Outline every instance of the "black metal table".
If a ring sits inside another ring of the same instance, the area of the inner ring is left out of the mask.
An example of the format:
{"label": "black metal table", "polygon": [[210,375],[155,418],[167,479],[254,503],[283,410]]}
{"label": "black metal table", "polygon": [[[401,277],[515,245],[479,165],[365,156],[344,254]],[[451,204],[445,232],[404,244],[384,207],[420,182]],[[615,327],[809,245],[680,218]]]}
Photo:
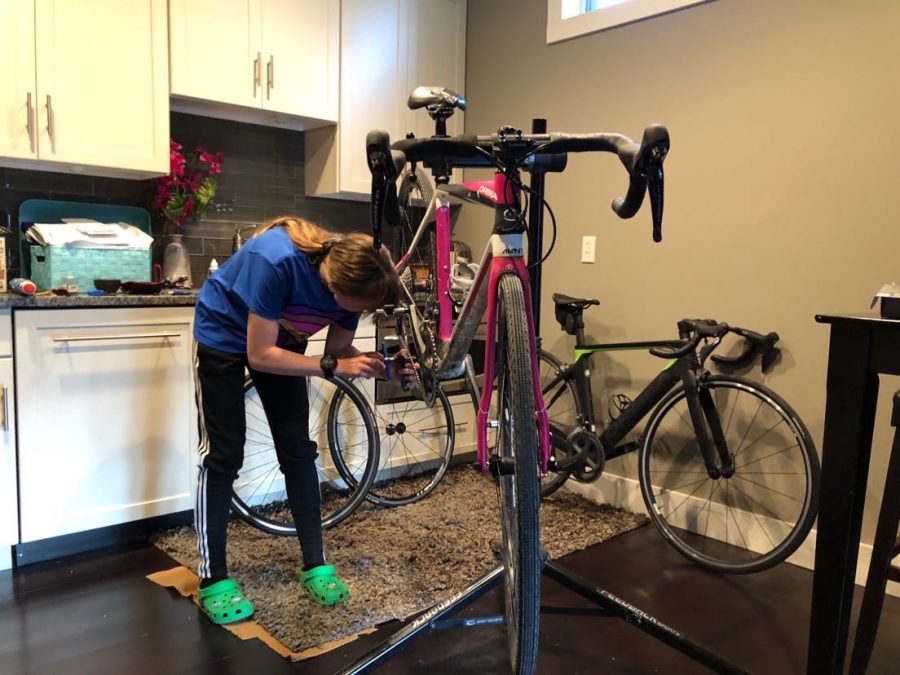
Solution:
{"label": "black metal table", "polygon": [[827,378],[827,394],[822,452],[822,474],[813,583],[807,669],[810,674],[843,673],[846,656],[850,616],[879,384],[879,374],[900,375],[900,320],[890,320],[862,313],[857,315],[816,315],[816,322],[831,325]]}

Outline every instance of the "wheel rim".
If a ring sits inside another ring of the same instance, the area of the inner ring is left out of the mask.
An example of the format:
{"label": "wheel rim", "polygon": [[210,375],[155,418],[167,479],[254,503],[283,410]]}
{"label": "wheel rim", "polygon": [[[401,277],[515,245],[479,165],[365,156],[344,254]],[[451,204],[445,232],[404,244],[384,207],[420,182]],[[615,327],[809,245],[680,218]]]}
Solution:
{"label": "wheel rim", "polygon": [[535,404],[532,388],[530,346],[525,319],[526,313],[520,280],[512,275],[503,275],[499,284],[499,314],[496,364],[499,370],[497,454],[508,470],[513,469],[513,474],[498,476],[502,545],[501,552],[505,569],[505,606],[510,657],[514,673],[532,673],[536,667],[540,612],[540,567],[538,437],[534,414]]}
{"label": "wheel rim", "polygon": [[[510,653],[515,660],[518,651],[518,639],[520,632],[519,622],[521,603],[520,583],[517,575],[522,566],[516,539],[509,534],[520,532],[516,494],[515,475],[500,476],[498,485],[500,496],[502,525],[502,553],[505,571],[505,611],[507,622],[507,633]],[[515,441],[510,414],[510,402],[504,397],[508,387],[508,380],[501,385],[500,430],[498,437],[498,453],[502,459],[514,460],[515,455]]]}
{"label": "wheel rim", "polygon": [[728,448],[734,454],[734,475],[728,478],[709,478],[693,433],[683,391],[678,392],[663,403],[650,421],[642,455],[641,484],[654,522],[674,547],[695,561],[715,569],[737,572],[759,571],[782,560],[800,544],[811,526],[817,471],[809,456],[814,453],[805,431],[777,397],[739,382],[710,380],[708,384],[720,416]]}
{"label": "wheel rim", "polygon": [[[320,378],[308,378],[310,417],[309,421],[310,439],[316,442],[320,449],[316,462],[320,489],[323,527],[330,527],[348,515],[364,497],[359,492],[359,484],[367,485],[374,471],[366,472],[370,459],[370,446],[375,434],[367,428],[363,410],[349,402],[342,412],[344,423],[340,425],[343,441],[345,464],[356,478],[355,485],[348,485],[341,477],[327,451],[329,440],[327,435],[329,403],[339,389],[338,383]],[[232,503],[239,515],[252,524],[277,534],[290,535],[296,532],[272,437],[261,402],[251,382],[247,384],[244,395],[246,427],[244,462],[238,478],[233,482]]]}
{"label": "wheel rim", "polygon": [[[561,365],[555,358],[546,353],[541,352],[539,362],[541,385],[551,427],[557,429],[564,438],[577,426],[579,411],[576,397],[572,383],[566,379],[554,383]],[[546,496],[554,492],[565,483],[570,473],[569,471],[556,472],[551,470],[541,478],[541,495]],[[553,456],[556,462],[562,462],[568,455],[563,448],[559,447],[559,443],[554,443]]]}
{"label": "wheel rim", "polygon": [[[411,282],[427,282],[428,291],[419,292],[410,287],[411,309],[417,313],[415,324],[415,347],[420,365],[419,378],[420,392],[423,400],[428,407],[434,406],[438,382],[434,375],[437,369],[438,327],[435,317],[435,306],[437,276],[436,271],[436,248],[435,235],[432,229],[410,254],[408,268]],[[401,187],[398,199],[406,221],[403,226],[407,229],[406,237],[409,244],[434,195],[428,177],[417,170],[415,174],[405,174],[401,180]]]}
{"label": "wheel rim", "polygon": [[[379,435],[380,456],[378,471],[365,498],[381,506],[397,506],[412,503],[427,496],[439,483],[448,467],[455,443],[455,428],[451,405],[445,393],[438,388],[434,406],[428,409],[421,400],[413,399],[392,403],[373,404],[373,384],[367,383],[361,388],[368,400]],[[344,475],[342,454],[335,457],[335,464],[346,480],[353,481],[356,477]],[[342,441],[338,440],[331,447],[340,450]],[[334,400],[339,404],[343,397],[339,397]]]}

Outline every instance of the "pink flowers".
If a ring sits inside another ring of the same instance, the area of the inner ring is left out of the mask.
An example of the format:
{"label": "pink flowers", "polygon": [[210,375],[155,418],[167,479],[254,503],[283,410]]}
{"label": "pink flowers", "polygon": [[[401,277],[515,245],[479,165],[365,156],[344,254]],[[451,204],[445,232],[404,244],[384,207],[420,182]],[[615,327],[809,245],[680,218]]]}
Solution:
{"label": "pink flowers", "polygon": [[150,202],[151,209],[181,228],[188,220],[196,221],[203,217],[208,205],[215,195],[217,183],[213,176],[220,173],[223,161],[222,153],[211,153],[199,146],[192,152],[182,153],[183,146],[171,139],[170,144],[170,174],[159,178],[156,184],[156,191]]}

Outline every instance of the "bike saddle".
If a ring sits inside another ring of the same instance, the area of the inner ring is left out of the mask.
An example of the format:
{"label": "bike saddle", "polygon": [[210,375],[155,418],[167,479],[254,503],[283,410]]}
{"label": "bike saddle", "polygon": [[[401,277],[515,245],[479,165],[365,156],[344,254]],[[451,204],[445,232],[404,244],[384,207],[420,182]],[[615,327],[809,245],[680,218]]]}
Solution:
{"label": "bike saddle", "polygon": [[451,108],[455,107],[465,111],[466,107],[466,99],[462,96],[451,90],[442,87],[432,86],[418,86],[410,95],[408,99],[408,107],[413,110],[425,107],[442,107],[447,106]]}
{"label": "bike saddle", "polygon": [[587,307],[593,305],[599,305],[599,300],[591,299],[576,298],[559,293],[554,293],[552,296],[553,301],[557,307],[563,307],[575,310],[582,310]]}

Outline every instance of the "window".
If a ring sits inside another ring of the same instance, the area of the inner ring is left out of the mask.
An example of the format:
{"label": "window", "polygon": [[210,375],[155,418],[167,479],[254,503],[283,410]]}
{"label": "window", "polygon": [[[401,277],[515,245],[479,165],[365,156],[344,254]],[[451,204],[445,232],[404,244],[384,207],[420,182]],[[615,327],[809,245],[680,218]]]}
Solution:
{"label": "window", "polygon": [[557,42],[584,34],[607,29],[659,14],[710,1],[711,0],[548,0],[547,43]]}

